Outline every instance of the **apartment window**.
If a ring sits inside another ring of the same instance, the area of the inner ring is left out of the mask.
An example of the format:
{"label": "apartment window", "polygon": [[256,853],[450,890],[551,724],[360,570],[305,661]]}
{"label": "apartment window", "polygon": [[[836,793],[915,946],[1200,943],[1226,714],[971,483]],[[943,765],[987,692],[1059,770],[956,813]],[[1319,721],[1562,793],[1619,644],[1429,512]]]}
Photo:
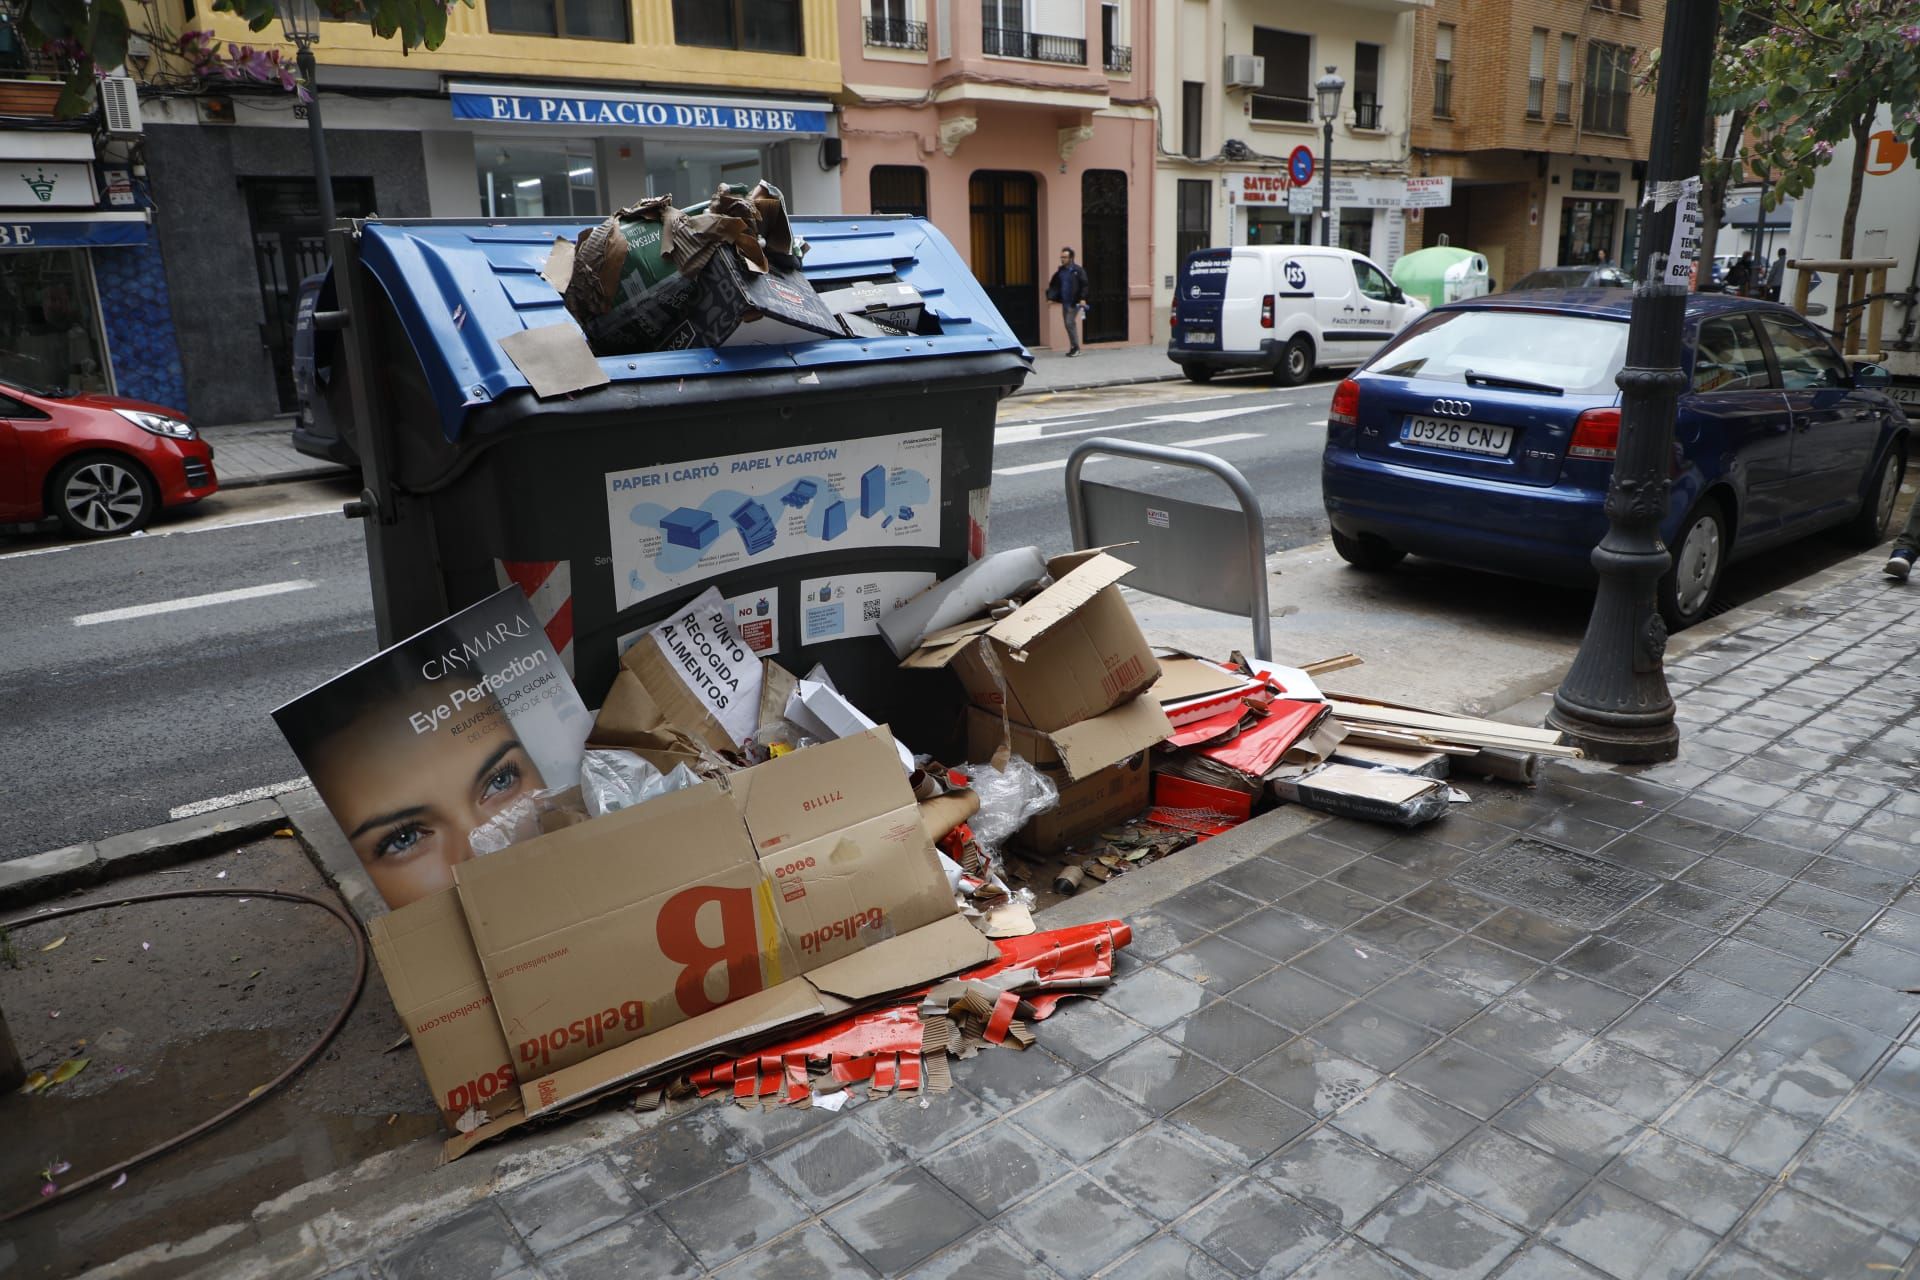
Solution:
{"label": "apartment window", "polygon": [[913,20],[914,0],[868,0],[865,22],[865,44],[870,47],[923,50],[927,47],[926,23]]}
{"label": "apartment window", "polygon": [[493,32],[625,42],[630,40],[629,7],[625,0],[487,0],[486,9],[489,29]]}
{"label": "apartment window", "polygon": [[1617,0],[1617,10],[1622,16],[1640,17],[1640,7],[1639,0]]}
{"label": "apartment window", "polygon": [[921,166],[879,165],[870,170],[870,207],[873,214],[908,214],[924,218],[928,216],[927,173]]}
{"label": "apartment window", "polygon": [[1312,123],[1314,107],[1311,83],[1311,39],[1306,35],[1256,27],[1253,31],[1253,52],[1264,59],[1265,81],[1261,90],[1252,96],[1252,117],[1257,120]]}
{"label": "apartment window", "polygon": [[1130,74],[1132,70],[1132,49],[1125,42],[1120,6],[1115,3],[1104,3],[1101,9],[1101,33],[1102,65],[1107,72],[1118,74]]}
{"label": "apartment window", "polygon": [[1623,135],[1627,133],[1627,126],[1632,50],[1619,45],[1598,41],[1589,41],[1586,64],[1586,86],[1582,106],[1582,128],[1597,133]]}
{"label": "apartment window", "polygon": [[1529,49],[1529,76],[1528,80],[1526,113],[1529,118],[1538,119],[1542,117],[1544,108],[1544,67],[1548,32],[1537,28],[1532,31]]}
{"label": "apartment window", "polygon": [[1199,159],[1203,154],[1204,82],[1182,82],[1181,112],[1182,154],[1190,158]]}
{"label": "apartment window", "polygon": [[1189,252],[1210,247],[1212,242],[1211,231],[1212,183],[1207,180],[1179,180],[1177,192],[1177,224],[1176,253],[1178,260],[1183,261]]}
{"label": "apartment window", "polygon": [[1361,42],[1355,45],[1354,77],[1353,82],[1354,127],[1360,129],[1377,129],[1381,127],[1381,112],[1379,88],[1379,74],[1381,50],[1380,45]]}
{"label": "apartment window", "polygon": [[1560,39],[1554,118],[1556,122],[1570,122],[1573,91],[1573,72],[1577,59],[1577,38],[1570,34],[1563,34]]}
{"label": "apartment window", "polygon": [[803,53],[800,0],[672,0],[675,40],[677,44],[796,55]]}
{"label": "apartment window", "polygon": [[1438,24],[1436,31],[1434,61],[1434,79],[1433,116],[1447,118],[1452,116],[1451,103],[1453,83],[1453,50],[1455,27],[1451,24]]}

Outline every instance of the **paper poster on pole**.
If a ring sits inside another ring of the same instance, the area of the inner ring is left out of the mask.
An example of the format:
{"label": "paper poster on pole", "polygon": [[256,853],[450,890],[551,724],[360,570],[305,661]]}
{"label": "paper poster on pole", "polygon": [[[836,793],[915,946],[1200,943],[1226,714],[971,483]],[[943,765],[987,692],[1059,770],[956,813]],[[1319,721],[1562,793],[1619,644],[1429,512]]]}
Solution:
{"label": "paper poster on pole", "polygon": [[831,550],[939,546],[942,432],[935,430],[808,445],[791,445],[610,473],[605,477],[616,609],[622,610],[743,567]]}
{"label": "paper poster on pole", "polygon": [[805,645],[877,634],[881,619],[934,583],[937,576],[930,572],[888,572],[852,574],[805,580],[800,585],[801,643]]}
{"label": "paper poster on pole", "polygon": [[1694,269],[1700,258],[1703,222],[1699,205],[1700,178],[1692,177],[1681,181],[1675,200],[1675,216],[1664,276],[1661,283],[1672,286],[1687,287],[1691,283]]}

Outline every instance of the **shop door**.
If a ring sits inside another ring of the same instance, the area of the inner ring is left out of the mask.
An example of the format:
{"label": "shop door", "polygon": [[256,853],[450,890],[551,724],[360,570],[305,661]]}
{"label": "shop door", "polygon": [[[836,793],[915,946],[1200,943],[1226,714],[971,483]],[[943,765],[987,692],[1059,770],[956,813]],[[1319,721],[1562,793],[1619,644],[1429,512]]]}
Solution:
{"label": "shop door", "polygon": [[1036,239],[1036,180],[1029,174],[977,170],[970,180],[972,270],[997,309],[1022,343],[1038,342],[1040,293]]}
{"label": "shop door", "polygon": [[1128,340],[1128,234],[1127,221],[1128,193],[1126,172],[1110,170],[1089,170],[1083,174],[1080,257],[1089,279],[1089,309],[1082,332],[1083,342],[1124,342]]}
{"label": "shop door", "polygon": [[[244,179],[263,309],[262,340],[271,356],[281,411],[298,409],[291,359],[294,324],[301,280],[326,268],[327,258],[315,184],[309,179]],[[374,211],[371,179],[333,179],[337,217],[365,218]]]}

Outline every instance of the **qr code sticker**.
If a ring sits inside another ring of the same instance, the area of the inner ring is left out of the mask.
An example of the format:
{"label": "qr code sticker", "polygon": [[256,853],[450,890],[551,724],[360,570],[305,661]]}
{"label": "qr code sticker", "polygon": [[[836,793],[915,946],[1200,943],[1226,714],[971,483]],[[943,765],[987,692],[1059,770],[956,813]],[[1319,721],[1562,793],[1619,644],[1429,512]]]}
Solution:
{"label": "qr code sticker", "polygon": [[877,622],[881,615],[880,602],[876,600],[867,600],[862,602],[862,617],[865,622]]}

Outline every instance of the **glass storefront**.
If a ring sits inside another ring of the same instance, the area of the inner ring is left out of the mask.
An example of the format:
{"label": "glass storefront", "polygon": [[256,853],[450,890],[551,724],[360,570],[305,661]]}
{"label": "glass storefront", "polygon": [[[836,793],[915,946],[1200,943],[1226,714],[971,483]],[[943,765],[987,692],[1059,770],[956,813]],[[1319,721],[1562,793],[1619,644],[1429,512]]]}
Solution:
{"label": "glass storefront", "polygon": [[707,199],[721,184],[750,186],[764,177],[782,186],[780,177],[768,172],[762,152],[758,147],[717,147],[683,146],[668,142],[649,141],[645,150],[648,196],[671,195],[682,206]]}
{"label": "glass storefront", "polygon": [[594,145],[591,141],[561,141],[476,138],[475,145],[481,212],[486,217],[594,216],[602,213]]}
{"label": "glass storefront", "polygon": [[1247,223],[1246,240],[1247,245],[1290,245],[1311,243],[1313,236],[1313,215],[1293,215],[1283,206],[1244,206]]}
{"label": "glass storefront", "polygon": [[1562,201],[1557,265],[1577,265],[1595,262],[1600,249],[1610,249],[1614,241],[1620,202],[1616,200],[1590,199],[1569,197]]}
{"label": "glass storefront", "polygon": [[75,248],[0,253],[0,378],[31,386],[102,392],[112,391],[88,252]]}

